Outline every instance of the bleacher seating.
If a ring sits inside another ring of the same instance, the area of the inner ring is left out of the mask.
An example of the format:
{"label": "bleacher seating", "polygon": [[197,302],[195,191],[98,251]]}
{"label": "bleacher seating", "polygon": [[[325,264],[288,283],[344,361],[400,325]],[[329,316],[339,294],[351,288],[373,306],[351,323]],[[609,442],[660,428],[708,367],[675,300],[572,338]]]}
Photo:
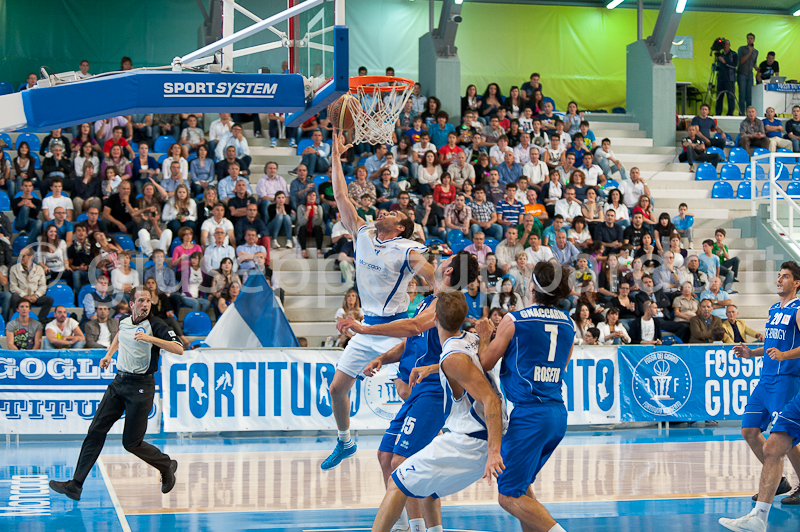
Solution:
{"label": "bleacher seating", "polygon": [[115,238],[117,242],[123,250],[132,251],[136,251],[135,245],[133,239],[129,236],[124,234],[118,233],[113,233],[110,235]]}
{"label": "bleacher seating", "polygon": [[93,286],[89,284],[83,286],[79,292],[77,303],[76,301],[77,306],[82,306],[83,302],[84,299],[86,295],[94,290]]}
{"label": "bleacher seating", "polygon": [[499,243],[496,239],[488,237],[486,237],[484,243],[494,252]]}
{"label": "bleacher seating", "polygon": [[736,165],[731,163],[727,163],[721,166],[720,173],[720,179],[725,180],[742,180],[742,174],[741,169]]}
{"label": "bleacher seating", "polygon": [[183,326],[185,334],[189,336],[207,336],[210,332],[212,328],[212,323],[210,317],[204,312],[191,312],[184,317],[184,322]]}
{"label": "bleacher seating", "polygon": [[166,153],[169,149],[172,144],[175,143],[175,139],[171,136],[166,135],[157,137],[154,143],[153,151],[157,153]]}
{"label": "bleacher seating", "polygon": [[12,253],[14,257],[19,256],[20,252],[28,245],[28,235],[18,235],[14,240],[12,244]]}
{"label": "bleacher seating", "polygon": [[15,145],[15,149],[19,149],[20,142],[27,142],[31,150],[32,154],[39,151],[41,147],[41,142],[38,136],[32,133],[22,133],[17,137]]}
{"label": "bleacher seating", "polygon": [[713,146],[708,148],[706,151],[709,154],[719,154],[724,162],[727,159],[724,150],[718,147]]}
{"label": "bleacher seating", "polygon": [[11,211],[11,206],[10,199],[7,194],[4,190],[0,190],[0,211]]}
{"label": "bleacher seating", "polygon": [[13,85],[7,82],[0,82],[0,95],[5,95],[14,93],[14,90]]}
{"label": "bleacher seating", "polygon": [[49,286],[47,290],[46,295],[52,298],[54,306],[61,305],[68,307],[75,307],[75,297],[72,288],[65,284],[54,284]]}
{"label": "bleacher seating", "polygon": [[787,194],[791,196],[800,196],[800,182],[796,181],[791,181],[793,182],[788,183],[786,190]]}
{"label": "bleacher seating", "polygon": [[[762,165],[755,165],[756,173],[756,180],[767,180],[767,175],[765,170]],[[751,179],[751,166],[749,165],[745,167],[744,175],[744,179],[747,180]]]}
{"label": "bleacher seating", "polygon": [[736,147],[732,148],[729,154],[728,161],[734,163],[748,163],[750,158],[746,150],[742,148]]}
{"label": "bleacher seating", "polygon": [[[33,319],[37,321],[40,321],[37,313],[31,310],[28,315]],[[12,321],[20,316],[19,315],[19,314],[20,313],[16,312],[11,316],[10,321]]]}
{"label": "bleacher seating", "polygon": [[751,199],[752,195],[751,187],[752,187],[751,181],[741,181],[738,186],[737,191],[736,197],[739,199]]}
{"label": "bleacher seating", "polygon": [[0,140],[4,140],[3,141],[6,145],[8,150],[12,150],[14,146],[14,144],[9,134],[4,132],[0,132]]}
{"label": "bleacher seating", "polygon": [[301,156],[302,152],[308,147],[313,145],[313,139],[309,138],[304,138],[302,139],[301,139],[297,146],[296,151],[296,155]]}
{"label": "bleacher seating", "polygon": [[[770,192],[770,182],[765,182],[762,187],[761,190],[761,196],[769,196]],[[781,189],[782,189],[781,185],[778,183],[776,183],[776,186]]]}
{"label": "bleacher seating", "polygon": [[734,193],[733,188],[729,182],[723,181],[719,181],[713,184],[711,193],[711,197],[717,199],[730,199],[734,198]]}
{"label": "bleacher seating", "polygon": [[697,168],[695,174],[697,180],[717,180],[718,178],[717,172],[715,167],[708,163],[701,163]]}

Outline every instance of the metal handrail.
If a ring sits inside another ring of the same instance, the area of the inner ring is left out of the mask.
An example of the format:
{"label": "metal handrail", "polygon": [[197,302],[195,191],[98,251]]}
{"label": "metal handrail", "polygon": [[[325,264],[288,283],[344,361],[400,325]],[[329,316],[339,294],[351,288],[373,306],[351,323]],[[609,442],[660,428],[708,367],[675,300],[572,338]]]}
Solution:
{"label": "metal handrail", "polygon": [[[794,219],[795,211],[800,216],[800,205],[779,186],[775,172],[775,164],[776,158],[789,158],[796,159],[800,154],[795,154],[770,152],[770,153],[751,157],[750,161],[751,177],[751,213],[754,217],[757,213],[758,205],[767,199],[763,196],[758,196],[756,165],[758,161],[768,159],[769,165],[768,182],[770,183],[769,192],[769,221],[786,237],[796,246],[800,249],[800,243],[794,236]],[[777,201],[779,197],[786,202],[789,207],[788,229],[779,221],[777,211]]]}

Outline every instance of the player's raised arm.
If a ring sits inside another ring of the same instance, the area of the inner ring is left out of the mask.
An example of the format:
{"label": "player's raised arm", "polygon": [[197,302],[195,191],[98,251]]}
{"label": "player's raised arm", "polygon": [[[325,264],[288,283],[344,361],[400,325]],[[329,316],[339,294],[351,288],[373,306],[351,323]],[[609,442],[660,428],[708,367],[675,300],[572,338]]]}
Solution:
{"label": "player's raised arm", "polygon": [[486,474],[491,485],[491,476],[499,476],[504,468],[503,462],[500,456],[500,448],[503,430],[503,415],[500,397],[495,392],[484,374],[465,353],[452,353],[441,361],[439,370],[444,372],[451,384],[455,382],[462,387],[465,393],[469,393],[474,399],[483,405],[488,438],[488,446],[489,454],[486,466]]}
{"label": "player's raised arm", "polygon": [[334,127],[332,134],[333,139],[331,160],[332,168],[332,176],[331,178],[335,201],[339,210],[343,224],[348,231],[355,239],[360,227],[365,225],[365,221],[359,217],[353,204],[349,198],[347,185],[341,162],[341,155],[348,150],[351,145],[345,145],[344,136],[337,133]]}
{"label": "player's raised arm", "polygon": [[[480,361],[484,371],[488,371],[494,368],[498,360],[504,355],[515,332],[515,324],[510,314],[507,314],[502,320],[499,326],[495,337],[484,351],[482,348],[479,352]],[[485,334],[481,335],[481,344],[483,344]]]}
{"label": "player's raised arm", "polygon": [[348,318],[341,320],[337,323],[337,328],[341,332],[349,328],[359,334],[363,334],[401,338],[406,338],[414,336],[434,327],[435,308],[430,306],[416,316],[384,324],[380,324],[369,326]]}
{"label": "player's raised arm", "polygon": [[418,252],[413,250],[409,252],[408,260],[409,264],[416,274],[422,276],[431,288],[438,286],[436,282],[436,269],[427,259]]}

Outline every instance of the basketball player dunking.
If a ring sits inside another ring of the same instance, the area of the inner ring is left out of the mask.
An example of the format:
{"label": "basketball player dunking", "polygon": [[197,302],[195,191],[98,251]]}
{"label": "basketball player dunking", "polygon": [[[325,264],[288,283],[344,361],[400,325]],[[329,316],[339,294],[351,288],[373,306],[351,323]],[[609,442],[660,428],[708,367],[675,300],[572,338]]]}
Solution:
{"label": "basketball player dunking", "polygon": [[[800,451],[796,446],[800,439],[800,323],[800,301],[797,297],[797,292],[800,287],[800,267],[794,260],[782,263],[777,283],[777,291],[780,301],[771,307],[765,330],[764,347],[753,350],[742,344],[734,348],[734,353],[741,358],[763,357],[763,366],[760,380],[750,397],[744,413],[742,433],[756,456],[763,465],[759,492],[754,498],[756,505],[751,513],[738,519],[720,519],[720,523],[726,528],[736,531],[765,531],[768,517],[774,496],[791,491],[791,486],[786,478],[782,476],[784,456],[788,456],[796,472],[800,477]],[[798,489],[781,502],[785,504],[798,504]],[[762,434],[771,421],[773,425],[768,441]]]}
{"label": "basketball player dunking", "polygon": [[[350,199],[340,157],[350,146],[345,144],[343,136],[334,131],[332,151],[332,183],[335,199],[344,225],[349,233],[355,236],[356,265],[356,280],[367,325],[383,324],[407,318],[408,299],[407,286],[411,278],[418,272],[430,286],[435,286],[435,271],[422,254],[428,250],[423,245],[409,239],[413,232],[414,222],[399,211],[383,215],[377,221],[368,224],[358,216],[355,205]],[[376,357],[388,351],[402,341],[398,338],[358,334],[352,338],[340,359],[330,389],[332,408],[338,431],[337,447],[321,465],[322,470],[330,470],[356,452],[356,446],[349,435],[350,405],[348,393],[366,365]]]}

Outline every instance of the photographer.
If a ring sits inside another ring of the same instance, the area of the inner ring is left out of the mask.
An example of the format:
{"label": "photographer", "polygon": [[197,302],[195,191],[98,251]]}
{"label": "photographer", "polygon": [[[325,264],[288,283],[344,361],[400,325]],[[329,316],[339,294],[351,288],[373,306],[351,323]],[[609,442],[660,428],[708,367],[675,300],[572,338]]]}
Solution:
{"label": "photographer", "polygon": [[715,67],[717,70],[717,91],[716,116],[722,115],[723,99],[723,94],[727,95],[728,109],[728,116],[733,116],[735,108],[735,98],[734,93],[736,85],[736,75],[739,64],[738,54],[731,50],[730,41],[725,38],[722,51],[716,56]]}

